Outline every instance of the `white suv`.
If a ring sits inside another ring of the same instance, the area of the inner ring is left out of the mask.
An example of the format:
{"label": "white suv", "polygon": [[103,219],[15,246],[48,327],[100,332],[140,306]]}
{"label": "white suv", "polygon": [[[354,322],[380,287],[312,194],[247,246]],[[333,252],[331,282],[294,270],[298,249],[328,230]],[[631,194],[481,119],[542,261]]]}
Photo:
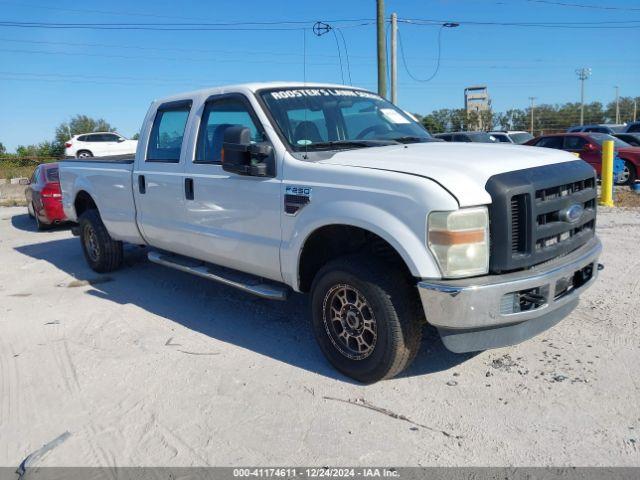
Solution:
{"label": "white suv", "polygon": [[65,156],[78,158],[99,157],[114,155],[120,155],[135,154],[137,147],[137,140],[130,140],[117,133],[111,132],[97,132],[87,134],[77,135],[73,136],[70,140],[65,143]]}
{"label": "white suv", "polygon": [[498,142],[502,143],[523,144],[535,137],[528,132],[522,131],[494,131],[488,133],[495,138]]}

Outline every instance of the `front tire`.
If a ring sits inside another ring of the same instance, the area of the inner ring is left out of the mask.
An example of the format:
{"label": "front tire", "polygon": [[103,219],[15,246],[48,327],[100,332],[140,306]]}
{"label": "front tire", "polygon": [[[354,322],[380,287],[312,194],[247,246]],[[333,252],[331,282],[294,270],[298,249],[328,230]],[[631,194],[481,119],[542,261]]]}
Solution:
{"label": "front tire", "polygon": [[411,363],[418,351],[421,343],[423,314],[414,285],[397,268],[362,255],[349,255],[330,262],[319,271],[313,282],[311,303],[313,329],[320,348],[336,369],[348,376],[363,383],[371,383],[397,375]]}
{"label": "front tire", "polygon": [[117,269],[121,266],[123,258],[123,249],[122,242],[113,240],[104,225],[97,210],[93,209],[84,212],[79,219],[79,224],[80,238],[85,258],[90,267],[95,271],[99,273],[104,273],[113,271]]}

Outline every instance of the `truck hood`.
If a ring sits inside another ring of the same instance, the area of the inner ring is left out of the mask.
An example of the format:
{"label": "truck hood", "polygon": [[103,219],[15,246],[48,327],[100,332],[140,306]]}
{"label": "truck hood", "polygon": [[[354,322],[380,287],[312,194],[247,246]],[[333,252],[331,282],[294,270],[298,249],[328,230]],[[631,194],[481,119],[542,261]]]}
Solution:
{"label": "truck hood", "polygon": [[404,145],[395,145],[340,151],[328,159],[321,160],[320,163],[353,167],[358,167],[410,174],[428,178],[438,183],[455,197],[461,207],[487,204],[491,203],[491,197],[484,187],[491,176],[506,172],[577,160],[575,155],[558,150],[518,145],[477,143],[473,144],[430,142]]}

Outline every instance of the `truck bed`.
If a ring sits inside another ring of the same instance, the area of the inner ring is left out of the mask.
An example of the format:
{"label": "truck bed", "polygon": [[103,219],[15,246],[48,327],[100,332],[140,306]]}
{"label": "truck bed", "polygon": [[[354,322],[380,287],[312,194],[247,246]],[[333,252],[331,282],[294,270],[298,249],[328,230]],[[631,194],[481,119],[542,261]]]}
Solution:
{"label": "truck bed", "polygon": [[107,156],[95,157],[80,159],[73,157],[68,157],[60,161],[62,162],[67,162],[90,163],[118,163],[129,164],[134,162],[135,158],[135,154],[129,154],[125,155],[117,155]]}
{"label": "truck bed", "polygon": [[132,178],[134,155],[118,155],[83,159],[67,159],[60,162],[60,180],[62,195],[63,207],[68,218],[73,221],[78,221],[74,202],[80,193],[89,195],[98,207],[102,220],[112,236],[117,239],[133,243],[144,243],[140,235],[136,222],[136,210],[133,193]]}

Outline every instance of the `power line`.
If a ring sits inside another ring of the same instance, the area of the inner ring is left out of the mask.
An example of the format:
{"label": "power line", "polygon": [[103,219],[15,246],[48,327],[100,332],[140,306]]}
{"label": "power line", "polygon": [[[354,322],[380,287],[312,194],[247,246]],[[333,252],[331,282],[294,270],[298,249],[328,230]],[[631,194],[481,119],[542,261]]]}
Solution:
{"label": "power line", "polygon": [[[30,40],[6,38],[0,38],[0,42],[5,42],[22,43],[44,45],[55,45],[77,47],[93,47],[123,49],[129,49],[149,51],[159,51],[164,52],[168,51],[211,54],[254,55],[260,56],[271,55],[279,56],[302,57],[302,54],[289,52],[276,52],[272,50],[231,50],[209,49],[184,48],[172,47],[146,47],[138,45],[109,44],[99,43],[66,42],[37,40]],[[314,53],[313,57],[334,58],[338,57],[335,55],[331,55],[318,53]],[[369,56],[363,55],[352,55],[352,57],[363,58],[369,58]],[[624,62],[625,66],[628,63]]]}
{"label": "power line", "polygon": [[527,2],[551,5],[558,6],[579,8],[588,9],[606,10],[613,11],[640,11],[640,8],[628,7],[607,6],[599,5],[593,5],[574,3],[563,2],[546,0],[526,0]]}
{"label": "power line", "polygon": [[344,46],[346,61],[349,80],[349,85],[353,85],[351,76],[350,63],[349,55],[346,41],[343,33],[341,29],[337,28],[338,31],[342,39],[342,41]]}
{"label": "power line", "polygon": [[[186,62],[205,63],[210,64],[213,60],[203,57],[174,57],[160,56],[138,55],[127,55],[99,53],[58,51],[42,50],[14,49],[10,49],[0,48],[0,52],[27,54],[59,55],[68,56],[79,56],[103,58],[123,59],[132,60],[154,60],[167,61]],[[299,62],[293,61],[281,61],[273,59],[252,59],[251,63],[268,64],[291,65],[299,65]],[[247,63],[246,59],[214,59],[218,63]],[[326,66],[333,65],[333,63],[323,62],[314,62],[313,65],[322,65]]]}
{"label": "power line", "polygon": [[435,69],[432,75],[425,79],[421,79],[413,75],[408,67],[408,65],[405,56],[403,43],[402,38],[402,34],[398,28],[398,36],[401,55],[403,65],[408,75],[414,80],[422,83],[426,83],[433,79],[437,74],[440,68],[441,56],[441,36],[444,25],[441,25],[438,30],[437,45],[437,60]]}
{"label": "power line", "polygon": [[344,74],[342,60],[341,50],[337,35],[332,27],[330,30],[332,33],[335,40],[336,45],[338,53],[339,62],[341,77],[342,84],[344,84]]}
{"label": "power line", "polygon": [[445,23],[456,23],[460,25],[473,26],[497,26],[514,27],[537,28],[557,28],[580,29],[627,29],[640,27],[640,20],[611,21],[591,22],[499,22],[477,21],[452,20],[448,19],[444,20],[428,19],[417,19],[406,18],[402,19],[398,19],[398,22],[420,26],[436,26]]}
{"label": "power line", "polygon": [[[284,31],[301,30],[313,22],[302,21],[243,22],[211,23],[69,23],[35,22],[0,21],[0,27],[59,29],[100,30],[131,30],[154,31]],[[375,22],[353,20],[359,23],[346,23],[340,28],[352,28],[370,25]],[[349,22],[344,19],[337,22]]]}

